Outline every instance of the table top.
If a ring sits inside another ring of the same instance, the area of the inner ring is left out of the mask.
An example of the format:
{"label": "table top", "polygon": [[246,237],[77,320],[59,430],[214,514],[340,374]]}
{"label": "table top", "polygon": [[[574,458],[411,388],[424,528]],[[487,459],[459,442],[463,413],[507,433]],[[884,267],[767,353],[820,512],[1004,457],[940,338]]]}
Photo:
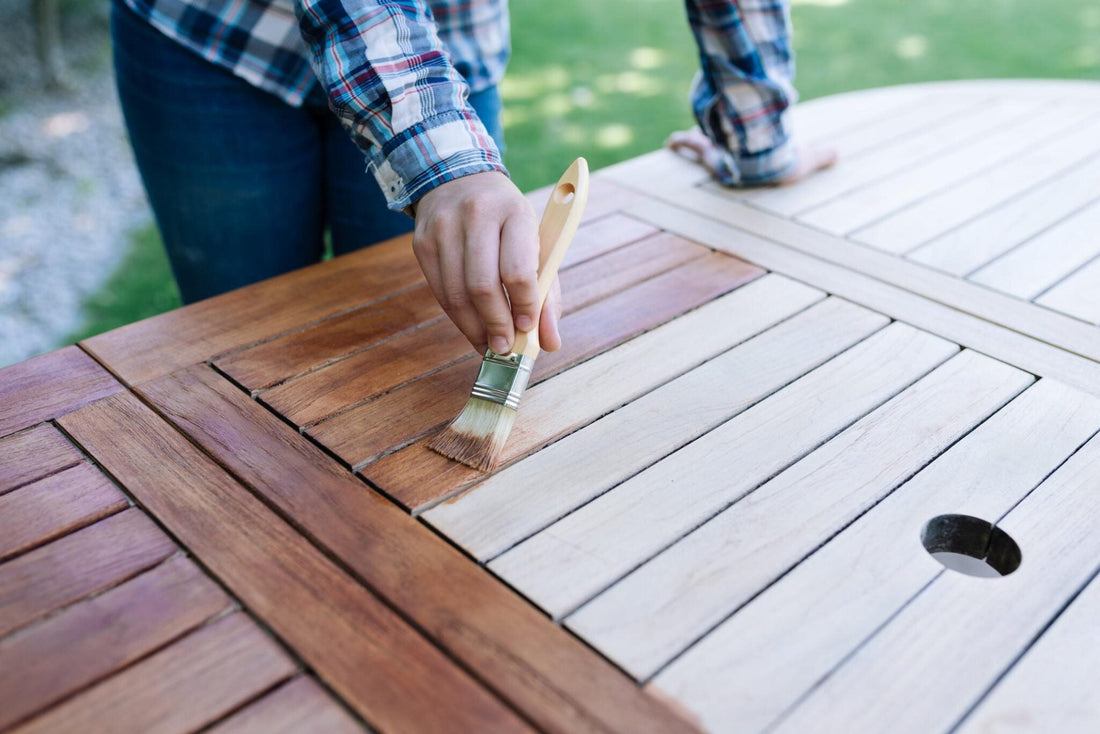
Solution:
{"label": "table top", "polygon": [[[998,81],[914,85],[826,97],[795,109],[799,136],[838,147],[839,165],[793,187],[739,192],[715,186],[696,165],[662,150],[595,173],[584,221],[562,269],[564,349],[540,357],[499,470],[487,476],[433,454],[424,444],[465,405],[479,361],[430,296],[404,238],[153,318],[0,371],[0,732],[362,731],[422,732],[1091,731],[1100,717],[1093,681],[1100,675],[1100,533],[1100,147],[1100,84]],[[977,578],[929,548],[987,558]]]}

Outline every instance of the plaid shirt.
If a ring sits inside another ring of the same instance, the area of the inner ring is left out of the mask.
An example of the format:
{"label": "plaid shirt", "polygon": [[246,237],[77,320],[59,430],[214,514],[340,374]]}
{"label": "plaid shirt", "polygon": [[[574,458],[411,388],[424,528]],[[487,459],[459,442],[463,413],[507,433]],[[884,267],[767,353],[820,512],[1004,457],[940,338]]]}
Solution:
{"label": "plaid shirt", "polygon": [[124,0],[128,6],[163,33],[252,84],[274,94],[294,106],[300,106],[320,79],[329,96],[330,105],[367,157],[367,168],[375,175],[393,209],[405,209],[436,186],[462,176],[483,171],[505,171],[498,149],[466,100],[469,89],[480,91],[501,81],[510,50],[506,0],[190,0]]}
{"label": "plaid shirt", "polygon": [[701,130],[728,152],[717,175],[726,185],[750,185],[771,182],[783,176],[796,164],[794,148],[790,140],[786,111],[798,98],[792,84],[794,65],[790,44],[789,4],[785,0],[688,0],[688,19],[700,50],[702,71],[696,76],[691,95],[692,106]]}

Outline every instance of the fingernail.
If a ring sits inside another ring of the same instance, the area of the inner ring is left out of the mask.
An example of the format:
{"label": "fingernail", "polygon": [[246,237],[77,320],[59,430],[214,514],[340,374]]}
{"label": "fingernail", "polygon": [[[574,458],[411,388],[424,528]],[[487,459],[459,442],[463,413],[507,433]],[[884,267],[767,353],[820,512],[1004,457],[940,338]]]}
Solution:
{"label": "fingernail", "polygon": [[521,315],[516,318],[515,323],[516,328],[520,331],[530,331],[534,325],[533,319],[529,316],[525,315]]}
{"label": "fingernail", "polygon": [[498,336],[490,338],[490,349],[497,354],[507,354],[509,347],[509,343],[505,338]]}

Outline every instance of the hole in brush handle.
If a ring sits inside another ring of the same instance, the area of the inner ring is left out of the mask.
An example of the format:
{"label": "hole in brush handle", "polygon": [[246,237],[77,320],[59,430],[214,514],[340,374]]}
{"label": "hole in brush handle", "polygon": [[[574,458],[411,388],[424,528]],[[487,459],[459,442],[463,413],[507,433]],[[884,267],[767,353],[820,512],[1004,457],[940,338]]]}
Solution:
{"label": "hole in brush handle", "polygon": [[562,204],[568,204],[574,198],[575,192],[575,186],[571,183],[562,183],[555,188],[553,194],[553,199],[555,203]]}

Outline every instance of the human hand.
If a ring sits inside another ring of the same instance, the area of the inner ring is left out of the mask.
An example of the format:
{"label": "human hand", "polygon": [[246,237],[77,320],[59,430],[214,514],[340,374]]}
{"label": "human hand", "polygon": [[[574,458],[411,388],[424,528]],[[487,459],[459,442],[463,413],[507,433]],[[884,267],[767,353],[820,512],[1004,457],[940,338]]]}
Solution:
{"label": "human hand", "polygon": [[[691,158],[707,169],[712,175],[716,177],[724,152],[697,127],[673,133],[666,142],[666,146],[671,150]],[[782,186],[795,183],[815,172],[833,166],[837,160],[837,152],[833,149],[821,146],[796,146],[797,163],[794,168],[782,177],[767,185]]]}
{"label": "human hand", "polygon": [[414,252],[431,290],[446,313],[480,354],[488,348],[500,354],[509,354],[517,331],[530,331],[538,322],[541,349],[554,352],[561,344],[558,326],[561,310],[560,286],[556,279],[540,314],[538,307],[537,274],[539,255],[538,224],[533,208],[504,173],[484,172],[458,178],[443,184],[423,196],[415,205]]}

